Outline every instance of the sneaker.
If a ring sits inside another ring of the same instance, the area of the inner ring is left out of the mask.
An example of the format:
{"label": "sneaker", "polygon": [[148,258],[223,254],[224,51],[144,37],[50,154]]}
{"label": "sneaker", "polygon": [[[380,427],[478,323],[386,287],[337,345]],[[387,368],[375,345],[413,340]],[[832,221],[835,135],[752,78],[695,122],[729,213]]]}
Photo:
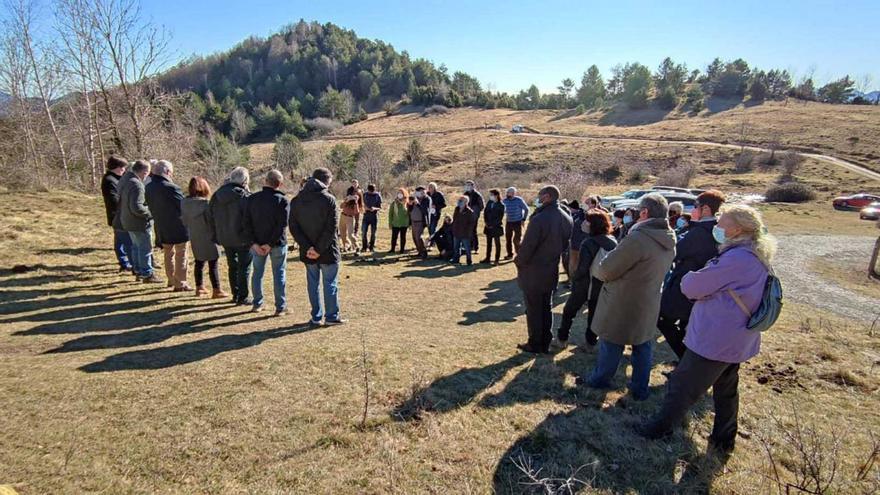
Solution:
{"label": "sneaker", "polygon": [[511,260],[513,259],[513,255],[506,255],[504,258],[504,260]]}
{"label": "sneaker", "polygon": [[178,286],[173,289],[173,292],[188,292],[193,290],[191,287],[185,284],[181,284],[183,285]]}
{"label": "sneaker", "polygon": [[567,347],[568,341],[566,340],[562,340],[555,338],[554,338],[551,343],[551,348],[559,351],[563,350]]}
{"label": "sneaker", "polygon": [[152,284],[162,283],[162,280],[158,278],[155,274],[151,275],[152,276],[142,278],[143,283]]}
{"label": "sneaker", "polygon": [[339,319],[333,320],[328,320],[330,319],[325,320],[325,325],[330,325],[332,326],[337,325],[341,325],[347,323],[347,320],[340,318]]}
{"label": "sneaker", "polygon": [[252,305],[252,299],[248,298],[244,298],[246,299],[240,299],[235,303],[238,305]]}
{"label": "sneaker", "polygon": [[130,266],[126,267],[120,267],[119,272],[120,273],[131,272],[133,268]]}
{"label": "sneaker", "polygon": [[320,320],[310,320],[309,325],[314,328],[314,327],[318,327],[322,326],[322,321]]}
{"label": "sneaker", "polygon": [[274,314],[275,317],[285,316],[289,314],[289,312],[287,308],[281,308],[283,309],[276,310]]}
{"label": "sneaker", "polygon": [[517,344],[517,348],[524,352],[538,354],[547,354],[550,352],[545,349],[539,349],[535,347],[528,343],[523,344]]}
{"label": "sneaker", "polygon": [[263,311],[264,309],[263,305],[256,305],[252,307],[251,312],[254,313],[259,313]]}

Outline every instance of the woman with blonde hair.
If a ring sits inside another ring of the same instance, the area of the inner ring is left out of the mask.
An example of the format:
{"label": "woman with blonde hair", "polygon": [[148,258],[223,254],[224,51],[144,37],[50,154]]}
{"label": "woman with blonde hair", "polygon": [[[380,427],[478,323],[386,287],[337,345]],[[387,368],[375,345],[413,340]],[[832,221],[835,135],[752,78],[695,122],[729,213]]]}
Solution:
{"label": "woman with blonde hair", "polygon": [[639,428],[639,433],[648,438],[659,438],[670,433],[675,425],[680,424],[689,410],[711,386],[713,393],[715,415],[713,431],[709,439],[709,448],[725,455],[734,450],[737,431],[739,366],[759,353],[761,333],[747,328],[748,320],[760,305],[776,247],[775,239],[768,235],[760,214],[756,209],[745,205],[731,205],[723,209],[718,223],[713,229],[713,236],[720,245],[719,256],[709,261],[704,268],[684,275],[681,282],[682,293],[694,302],[684,342],[687,349],[682,359],[670,376],[662,408],[652,420]]}

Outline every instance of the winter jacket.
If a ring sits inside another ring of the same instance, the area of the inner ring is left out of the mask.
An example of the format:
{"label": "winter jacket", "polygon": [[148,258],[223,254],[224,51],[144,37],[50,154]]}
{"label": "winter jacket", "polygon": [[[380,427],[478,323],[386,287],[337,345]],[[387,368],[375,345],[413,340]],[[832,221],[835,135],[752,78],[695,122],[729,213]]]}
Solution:
{"label": "winter jacket", "polygon": [[[309,178],[300,193],[291,201],[290,207],[289,228],[300,249],[300,260],[307,264],[335,264],[339,262],[340,254],[337,242],[337,232],[339,221],[339,216],[335,198],[329,191],[326,185],[314,178]],[[319,258],[315,260],[309,259],[306,255],[308,251],[312,247],[318,252]]]}
{"label": "winter jacket", "polygon": [[482,195],[477,190],[474,190],[463,193],[469,197],[469,207],[473,210],[475,214],[479,217],[485,206],[484,199]]}
{"label": "winter jacket", "polygon": [[356,214],[364,213],[364,192],[360,187],[356,188],[353,186],[349,186],[346,192],[346,196],[356,196]]}
{"label": "winter jacket", "polygon": [[399,228],[408,227],[410,223],[409,215],[407,207],[402,201],[394,200],[391,204],[388,217],[389,223],[389,227],[394,228]]}
{"label": "winter jacket", "polygon": [[408,210],[410,214],[410,219],[411,223],[421,222],[427,225],[430,219],[430,211],[432,203],[430,198],[427,194],[421,198],[417,198],[415,202],[408,205]]}
{"label": "winter jacket", "polygon": [[[617,241],[612,235],[597,235],[595,236],[590,236],[583,240],[579,248],[579,253],[578,264],[571,276],[573,282],[588,282],[591,276],[590,269],[596,256],[601,248],[608,252],[614,250],[617,246]],[[573,229],[580,228],[574,225]]]}
{"label": "winter jacket", "polygon": [[445,252],[450,252],[453,248],[453,240],[454,242],[451,226],[452,225],[443,223],[442,225],[438,227],[434,234],[430,238],[429,242],[433,245],[437,247],[441,254]]}
{"label": "winter jacket", "polygon": [[358,197],[355,195],[348,195],[344,200],[341,206],[341,214],[351,217],[355,217],[361,212],[361,208],[358,205]]}
{"label": "winter jacket", "polygon": [[453,214],[452,232],[454,238],[466,239],[470,239],[477,223],[477,214],[468,206],[463,209],[456,207]]}
{"label": "winter jacket", "polygon": [[592,328],[599,337],[617,345],[638,345],[650,340],[656,333],[660,302],[660,292],[664,277],[675,254],[675,237],[665,218],[654,218],[636,224],[614,250],[609,253],[592,274],[604,284],[599,297],[597,309]]}
{"label": "winter jacket", "polygon": [[[123,230],[134,232],[146,232],[153,228],[153,221],[151,212],[146,203],[144,184],[134,173],[128,172],[121,182],[119,212],[120,225]],[[127,177],[129,173],[132,175]]]}
{"label": "winter jacket", "polygon": [[101,190],[107,218],[108,225],[113,227],[113,222],[118,209],[119,197],[119,182],[122,176],[116,174],[111,171],[107,171],[102,178],[101,186]]}
{"label": "winter jacket", "polygon": [[447,205],[444,194],[438,190],[433,193],[428,194],[430,197],[435,211],[434,214],[438,219],[440,216],[442,211]]}
{"label": "winter jacket", "polygon": [[756,355],[760,351],[761,333],[745,328],[749,318],[736,303],[728,291],[729,288],[736,293],[751,313],[755,312],[760,304],[768,273],[766,266],[759,260],[750,247],[735,246],[722,252],[720,256],[711,260],[704,268],[684,275],[681,282],[681,290],[686,297],[696,300],[691,313],[684,342],[688,349],[707,359],[730,363],[741,363]]}
{"label": "winter jacket", "polygon": [[504,234],[503,225],[503,220],[505,212],[505,207],[500,201],[489,201],[483,213],[484,225],[485,223],[484,234],[490,237],[499,237]]}
{"label": "winter jacket", "polygon": [[527,219],[529,212],[528,204],[519,195],[512,198],[505,197],[502,201],[505,207],[505,212],[508,223],[523,221]]}
{"label": "winter jacket", "polygon": [[242,216],[245,200],[249,195],[249,191],[239,184],[229,182],[223,185],[212,195],[209,203],[210,213],[209,217],[212,222],[212,229],[215,235],[216,242],[224,247],[235,248],[249,247],[251,243],[248,238],[244,235],[242,227]]}
{"label": "winter jacket", "polygon": [[575,251],[579,250],[582,243],[587,238],[587,234],[583,232],[581,226],[586,216],[586,212],[582,209],[572,209],[572,215],[573,225],[571,239],[571,249]]}
{"label": "winter jacket", "polygon": [[364,205],[365,207],[364,218],[377,218],[378,212],[376,211],[371,211],[370,208],[381,208],[382,204],[382,195],[378,192],[371,192],[367,191],[369,192],[364,193]]}
{"label": "winter jacket", "polygon": [[568,245],[571,234],[572,224],[572,219],[566,210],[562,209],[557,201],[538,207],[532,215],[514,262],[518,270],[517,277],[518,286],[525,292],[547,293],[554,290],[558,284],[560,257]]}
{"label": "winter jacket", "polygon": [[249,244],[268,245],[272,247],[286,246],[286,233],[290,211],[288,200],[283,192],[272,187],[264,186],[262,190],[248,197],[245,202],[242,220],[242,228],[244,237],[248,239]]}
{"label": "winter jacket", "polygon": [[688,273],[702,269],[709,260],[717,256],[718,246],[712,235],[712,229],[718,223],[715,218],[705,221],[693,221],[686,235],[681,236],[676,245],[676,255],[671,268],[667,276],[661,299],[661,314],[673,319],[685,319],[689,318],[693,304],[687,297],[682,294],[680,286],[682,278]]}
{"label": "winter jacket", "polygon": [[218,247],[214,242],[214,233],[211,224],[208,198],[194,197],[185,197],[182,203],[182,220],[190,235],[190,244],[194,258],[199,261],[209,261],[218,259],[220,254]]}
{"label": "winter jacket", "polygon": [[155,220],[158,244],[175,244],[184,243],[189,240],[189,234],[181,219],[181,205],[183,198],[182,190],[169,179],[163,176],[155,175],[149,184],[145,186],[146,201]]}

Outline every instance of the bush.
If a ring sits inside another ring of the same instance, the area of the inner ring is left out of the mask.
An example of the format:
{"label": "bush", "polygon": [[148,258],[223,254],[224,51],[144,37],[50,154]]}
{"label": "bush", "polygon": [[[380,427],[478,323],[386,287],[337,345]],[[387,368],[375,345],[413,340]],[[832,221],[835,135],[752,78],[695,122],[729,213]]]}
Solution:
{"label": "bush", "polygon": [[383,106],[383,111],[385,112],[386,116],[391,116],[395,114],[397,109],[395,104],[389,101],[390,102],[385,102]]}
{"label": "bush", "polygon": [[427,116],[435,114],[444,114],[448,113],[448,107],[441,105],[432,105],[432,106],[425,108],[421,115],[423,116]]}
{"label": "bush", "polygon": [[640,163],[632,166],[628,168],[626,176],[627,183],[638,184],[643,183],[647,178],[650,172],[650,167],[646,164]]}
{"label": "bush", "polygon": [[585,113],[586,111],[586,109],[584,105],[583,104],[579,104],[575,109],[575,111],[577,115],[581,115]]}
{"label": "bush", "polygon": [[705,95],[699,85],[693,84],[687,91],[685,95],[685,104],[690,107],[693,112],[698,112],[702,110],[704,106],[704,99]]}
{"label": "bush", "polygon": [[804,159],[802,155],[792,151],[790,151],[780,154],[779,161],[783,169],[784,176],[791,178],[799,171]]}
{"label": "bush", "polygon": [[688,163],[684,163],[665,170],[658,174],[657,179],[657,184],[675,187],[688,187],[696,175],[696,167],[692,164]]}
{"label": "bush", "polygon": [[285,133],[278,137],[271,153],[271,159],[274,167],[288,175],[298,168],[303,160],[305,154],[304,149],[298,138],[291,134]]}
{"label": "bush", "polygon": [[329,133],[343,126],[343,124],[339,121],[321,117],[309,119],[304,122],[305,126],[317,134],[324,134]]}
{"label": "bush", "polygon": [[664,110],[672,110],[677,107],[678,103],[678,98],[673,88],[671,87],[665,87],[656,97],[657,104]]}
{"label": "bush", "polygon": [[735,168],[736,172],[741,173],[746,173],[752,171],[754,168],[755,153],[749,150],[744,150],[736,157]]}
{"label": "bush", "polygon": [[803,202],[810,201],[816,198],[816,193],[812,188],[805,184],[793,181],[771,186],[765,193],[765,200],[769,202],[799,203]]}
{"label": "bush", "polygon": [[613,164],[603,169],[600,173],[600,177],[604,182],[609,183],[616,181],[622,174],[620,166],[616,164]]}

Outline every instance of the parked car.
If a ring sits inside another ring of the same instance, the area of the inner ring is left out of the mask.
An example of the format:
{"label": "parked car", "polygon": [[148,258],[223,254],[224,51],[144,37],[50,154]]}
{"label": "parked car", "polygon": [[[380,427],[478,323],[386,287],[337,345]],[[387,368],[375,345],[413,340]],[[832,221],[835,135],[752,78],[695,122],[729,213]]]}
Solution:
{"label": "parked car", "polygon": [[[659,191],[655,190],[650,192],[658,193],[665,197],[669,203],[679,201],[684,205],[684,212],[688,213],[693,210],[696,200],[696,196],[684,193],[679,193],[672,191]],[[609,209],[614,210],[629,208],[637,208],[641,199],[624,199],[615,201],[610,204]]]}
{"label": "parked car", "polygon": [[670,186],[664,186],[654,186],[651,188],[652,190],[667,191],[672,191],[694,195],[698,195],[706,191],[702,189],[689,188]]}
{"label": "parked car", "polygon": [[648,193],[657,192],[656,190],[648,189],[639,190],[633,189],[634,190],[629,190],[619,195],[602,197],[600,203],[605,207],[609,209],[614,201],[631,200],[635,200]]}
{"label": "parked car", "polygon": [[880,195],[874,194],[861,193],[848,196],[837,197],[833,201],[833,206],[835,209],[844,210],[860,209],[866,207],[874,202],[880,202]]}
{"label": "parked car", "polygon": [[866,207],[860,210],[860,219],[867,220],[880,220],[880,202],[874,202]]}

